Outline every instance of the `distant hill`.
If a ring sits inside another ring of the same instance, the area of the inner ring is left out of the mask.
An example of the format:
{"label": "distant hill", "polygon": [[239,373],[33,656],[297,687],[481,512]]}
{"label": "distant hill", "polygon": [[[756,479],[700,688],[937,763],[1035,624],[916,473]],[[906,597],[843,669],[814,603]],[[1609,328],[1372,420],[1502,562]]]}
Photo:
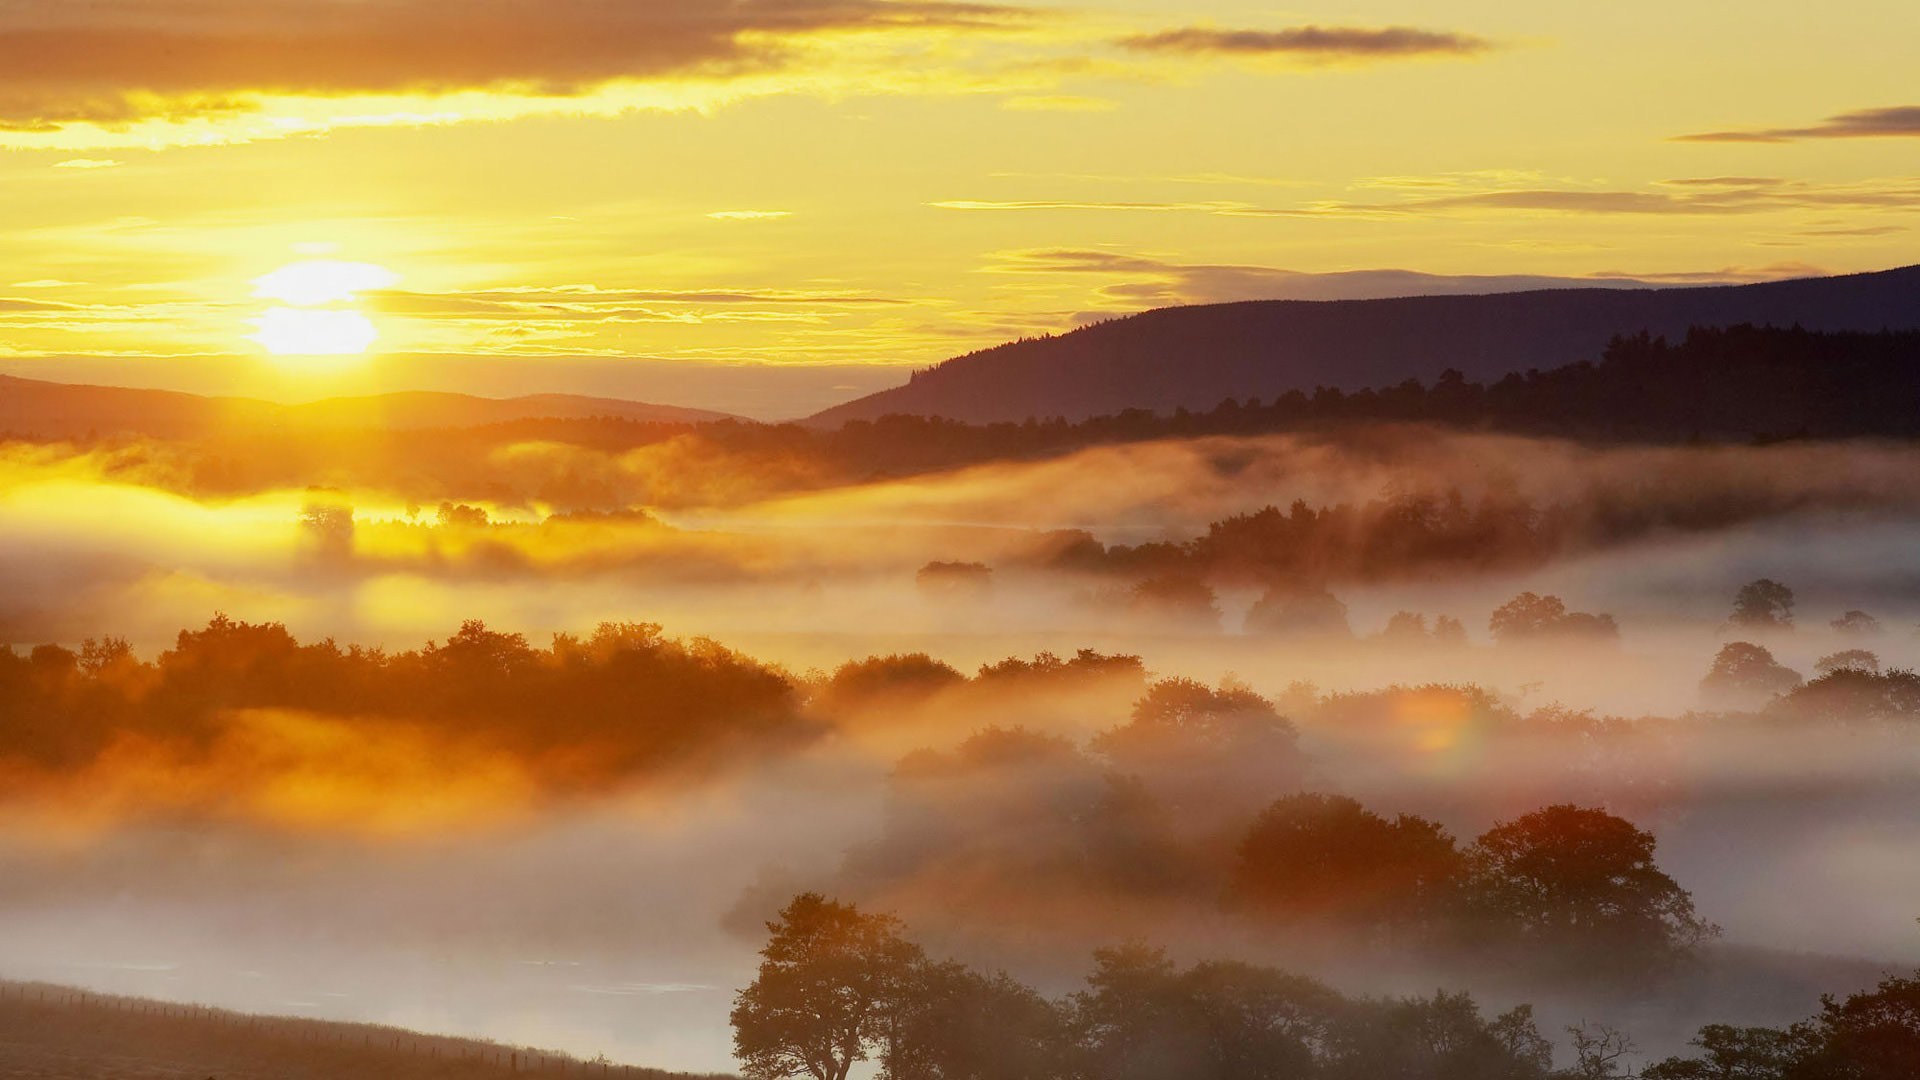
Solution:
{"label": "distant hill", "polygon": [[1410,378],[1430,381],[1449,368],[1480,379],[1597,358],[1612,335],[1642,331],[1678,338],[1693,326],[1766,325],[1824,330],[1920,329],[1920,265],[1875,273],[1747,285],[1656,289],[1558,289],[1489,295],[1326,301],[1260,301],[1160,309],[1084,328],[1061,336],[1013,343],[950,360],[915,376],[908,384],[823,411],[808,422],[822,427],[891,414],[935,416],[978,423],[1058,416],[1078,420],[1132,408],[1209,410],[1226,398],[1270,398],[1294,389],[1388,387]]}
{"label": "distant hill", "polygon": [[136,434],[170,438],[190,437],[215,430],[311,428],[402,430],[475,427],[521,420],[603,418],[665,423],[697,423],[729,418],[723,413],[614,399],[557,394],[498,399],[451,393],[411,392],[330,399],[291,406],[250,398],[210,397],[171,391],[59,383],[0,375],[0,434],[39,438],[83,437],[87,435]]}
{"label": "distant hill", "polygon": [[462,1038],[429,1035],[392,1027],[246,1014],[189,1005],[89,993],[72,988],[33,983],[0,982],[0,1076],[22,1080],[197,1080],[201,1077],[235,1080],[488,1080],[527,1074],[643,1080],[733,1080],[723,1076],[694,1076],[602,1061],[588,1062],[561,1053]]}

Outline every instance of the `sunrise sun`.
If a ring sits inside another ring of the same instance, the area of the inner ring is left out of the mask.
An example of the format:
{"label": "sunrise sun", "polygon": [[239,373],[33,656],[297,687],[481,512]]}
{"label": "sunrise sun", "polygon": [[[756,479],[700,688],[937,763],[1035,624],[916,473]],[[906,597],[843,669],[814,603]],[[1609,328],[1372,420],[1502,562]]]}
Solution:
{"label": "sunrise sun", "polygon": [[280,302],[250,321],[257,329],[250,337],[275,357],[351,357],[365,354],[379,337],[377,327],[354,303],[362,292],[393,286],[400,276],[377,264],[326,259],[312,259],[289,264],[255,279],[254,297]]}

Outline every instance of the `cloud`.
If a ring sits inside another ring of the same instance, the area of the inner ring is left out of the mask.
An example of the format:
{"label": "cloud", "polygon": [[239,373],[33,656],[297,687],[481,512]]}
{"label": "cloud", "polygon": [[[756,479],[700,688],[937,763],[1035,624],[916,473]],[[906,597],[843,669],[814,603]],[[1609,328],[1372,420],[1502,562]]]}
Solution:
{"label": "cloud", "polygon": [[1111,111],[1118,107],[1118,103],[1109,99],[1082,95],[1053,94],[1049,95],[1024,95],[1008,98],[1002,102],[1002,107],[1010,111],[1039,112],[1057,111],[1074,112],[1088,112]]}
{"label": "cloud", "polygon": [[[1423,177],[1368,178],[1355,186],[1391,190],[1403,195],[1394,201],[1321,200],[1292,206],[1265,206],[1235,201],[1168,202],[1055,199],[1005,200],[946,200],[928,204],[941,209],[972,211],[1089,211],[1195,213],[1232,217],[1279,218],[1394,218],[1489,211],[1515,211],[1577,215],[1747,215],[1801,209],[1920,209],[1920,178],[1887,178],[1848,183],[1833,183],[1762,177],[1714,177],[1667,180],[1639,189],[1580,187],[1573,181],[1547,181],[1531,174],[1468,173]],[[1551,182],[1561,186],[1532,186]]]}
{"label": "cloud", "polygon": [[1313,211],[1330,216],[1395,216],[1487,210],[1508,210],[1587,215],[1741,215],[1805,209],[1908,209],[1920,207],[1920,178],[1887,178],[1848,183],[1836,183],[1761,177],[1711,177],[1663,181],[1648,188],[1624,189],[1553,187],[1471,190],[1378,203],[1330,202],[1315,204]]}
{"label": "cloud", "polygon": [[1004,201],[980,200],[943,200],[928,205],[941,209],[971,211],[1044,211],[1049,210],[1147,212],[1191,212],[1215,214],[1263,213],[1248,204],[1233,202],[1165,202],[1055,200],[1026,200]]}
{"label": "cloud", "polygon": [[44,131],[75,123],[115,125],[153,117],[177,119],[249,112],[257,95],[346,96],[496,90],[525,95],[567,97],[616,81],[691,77],[724,78],[781,69],[793,62],[793,48],[811,36],[832,32],[947,31],[1001,27],[1022,18],[1017,10],[996,5],[935,0],[656,0],[502,0],[457,4],[426,0],[104,0],[98,3],[49,5],[33,0],[0,0],[0,128]]}
{"label": "cloud", "polygon": [[1272,31],[1219,29],[1204,27],[1189,27],[1121,38],[1119,45],[1137,51],[1205,56],[1284,57],[1319,62],[1349,62],[1433,56],[1474,56],[1492,49],[1491,41],[1463,33],[1404,27],[1367,28],[1307,26]]}
{"label": "cloud", "polygon": [[101,159],[75,158],[54,163],[55,168],[86,170],[108,169],[120,167],[123,163],[117,160]]}
{"label": "cloud", "polygon": [[[1190,264],[1144,255],[1095,250],[1041,249],[1000,253],[990,270],[997,273],[1108,276],[1126,279],[1097,289],[1101,301],[1126,310],[1181,304],[1196,304],[1278,299],[1317,301],[1428,295],[1467,295],[1578,287],[1638,288],[1657,283],[1653,276],[1612,275],[1581,277],[1530,275],[1439,275],[1399,269],[1378,269],[1315,273],[1255,265]],[[1688,275],[1689,280],[1733,281],[1752,280],[1737,269]],[[1112,310],[1085,313],[1084,319],[1110,317]]]}
{"label": "cloud", "polygon": [[743,210],[727,210],[708,213],[707,217],[715,220],[726,221],[755,221],[776,220],[791,217],[793,212],[787,211]]}
{"label": "cloud", "polygon": [[1899,106],[1851,111],[1833,116],[1813,125],[1795,128],[1743,129],[1696,133],[1676,137],[1673,141],[1712,143],[1783,143],[1811,139],[1867,138],[1884,137],[1920,137],[1920,106]]}

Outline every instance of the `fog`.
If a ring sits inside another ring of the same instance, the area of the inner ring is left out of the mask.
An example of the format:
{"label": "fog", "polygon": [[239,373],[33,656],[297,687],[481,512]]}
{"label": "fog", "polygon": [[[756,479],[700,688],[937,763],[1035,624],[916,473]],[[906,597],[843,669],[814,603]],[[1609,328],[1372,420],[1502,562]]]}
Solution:
{"label": "fog", "polygon": [[[510,474],[490,497],[455,476],[330,475],[324,484],[210,492],[161,447],[0,446],[0,638],[15,644],[0,812],[0,974],[289,1014],[374,1020],[681,1069],[731,1069],[727,1009],[752,972],[762,921],[797,890],[816,889],[899,915],[932,952],[1009,970],[1052,993],[1073,988],[1095,947],[1139,937],[1190,960],[1229,955],[1299,968],[1356,994],[1467,988],[1491,1006],[1534,1000],[1548,1019],[1616,1022],[1654,1054],[1673,1052],[1701,1022],[1785,1023],[1920,957],[1920,716],[1873,714],[1792,692],[1719,700],[1701,684],[1724,645],[1749,640],[1808,680],[1823,656],[1866,648],[1885,672],[1920,664],[1920,458],[1907,448],[1865,443],[1644,450],[1386,429],[1368,436],[1197,440],[1094,448],[1058,458],[868,480],[808,467],[731,483],[716,474],[597,510],[539,500]],[[1460,842],[1555,802],[1603,807],[1655,833],[1658,863],[1724,933],[1692,968],[1624,992],[1455,951],[1402,954],[1343,937],[1261,924],[1222,899],[1246,824],[1272,800],[1303,791],[1349,794],[1375,813],[1430,818]],[[1247,614],[1282,577],[1182,547],[1226,518],[1296,503],[1355,506],[1350,533],[1304,546],[1312,580],[1344,604],[1346,629],[1280,635],[1247,627]],[[1272,703],[1285,738],[1128,753],[1134,702],[1175,677]],[[1374,545],[1395,506],[1460,504],[1530,507],[1528,542],[1464,556],[1380,540],[1395,555],[1360,564],[1329,555],[1354,535]],[[300,650],[331,637],[327,672],[226,699],[193,680],[246,652],[197,634],[218,611],[239,624],[282,623]],[[1558,597],[1569,611],[1611,616],[1618,635],[1495,637],[1490,617],[1522,592]],[[1141,602],[1159,545],[1211,590],[1212,617]],[[1793,588],[1792,628],[1730,627],[1736,591],[1762,577]],[[660,466],[576,447],[519,454],[627,476]],[[32,646],[125,638],[132,654],[68,662]],[[512,647],[462,630],[468,619],[525,640]],[[954,580],[921,575],[930,562],[980,566]],[[656,630],[600,635],[596,625],[637,621]],[[1440,615],[1461,621],[1465,639],[1433,634]],[[458,667],[510,647],[511,665]]]}

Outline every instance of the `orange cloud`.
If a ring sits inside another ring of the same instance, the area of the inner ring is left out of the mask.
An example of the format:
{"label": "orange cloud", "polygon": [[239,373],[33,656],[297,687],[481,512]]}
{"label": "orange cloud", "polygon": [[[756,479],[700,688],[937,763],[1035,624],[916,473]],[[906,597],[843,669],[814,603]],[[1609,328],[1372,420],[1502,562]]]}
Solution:
{"label": "orange cloud", "polygon": [[71,123],[123,124],[152,117],[176,118],[245,112],[255,94],[341,95],[498,89],[539,96],[572,96],[613,81],[682,76],[727,77],[780,69],[789,63],[789,43],[825,31],[960,30],[998,25],[1015,17],[1012,8],[937,0],[740,0],[720,5],[702,0],[499,0],[459,4],[404,0],[302,2],[298,0],[105,0],[85,5],[0,4],[0,128],[43,132]]}

